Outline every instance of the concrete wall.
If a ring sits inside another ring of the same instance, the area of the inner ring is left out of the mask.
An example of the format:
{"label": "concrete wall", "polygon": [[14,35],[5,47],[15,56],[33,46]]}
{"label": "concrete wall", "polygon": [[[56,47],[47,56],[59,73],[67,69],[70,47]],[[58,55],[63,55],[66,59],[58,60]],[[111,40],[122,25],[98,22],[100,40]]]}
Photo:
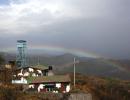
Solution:
{"label": "concrete wall", "polygon": [[92,96],[89,92],[88,94],[82,93],[73,93],[72,95],[71,93],[68,99],[69,100],[92,100]]}

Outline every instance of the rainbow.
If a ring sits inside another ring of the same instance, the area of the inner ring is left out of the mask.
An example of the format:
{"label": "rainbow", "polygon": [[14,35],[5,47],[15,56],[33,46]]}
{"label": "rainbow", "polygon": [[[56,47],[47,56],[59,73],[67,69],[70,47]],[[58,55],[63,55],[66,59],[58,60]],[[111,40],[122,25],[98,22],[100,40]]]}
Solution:
{"label": "rainbow", "polygon": [[[52,52],[67,53],[73,54],[81,57],[86,57],[99,58],[102,56],[98,55],[95,53],[89,51],[73,48],[67,48],[59,46],[45,45],[28,45],[27,50],[27,52],[32,51],[36,51],[34,52],[42,51],[40,52],[44,51],[43,52],[45,51]],[[17,50],[17,48],[11,47],[7,47],[9,48],[5,48],[1,49],[1,51],[6,52],[14,52],[14,54]]]}
{"label": "rainbow", "polygon": [[38,50],[42,50],[51,52],[55,52],[66,53],[70,53],[78,56],[85,57],[90,57],[95,58],[102,57],[92,52],[87,52],[89,51],[79,49],[71,48],[66,48],[59,46],[44,45],[31,45],[27,48],[31,48],[28,50],[33,50],[37,51]]}
{"label": "rainbow", "polygon": [[[28,51],[31,51],[29,50],[33,51],[33,50],[37,52],[38,51],[40,50],[41,51],[58,52],[63,53],[69,53],[73,54],[77,56],[83,57],[87,57],[98,58],[102,58],[102,56],[89,51],[79,49],[71,48],[67,48],[59,46],[56,46],[52,45],[54,46],[50,45],[29,45],[28,47]],[[113,66],[119,69],[124,71],[125,69],[125,71],[128,70],[119,65],[107,60],[103,60],[104,62]],[[16,48],[10,48],[12,47],[8,48],[2,50],[0,51],[7,52],[16,52]]]}
{"label": "rainbow", "polygon": [[[33,50],[34,50],[38,51],[36,50],[41,50],[50,51],[51,52],[52,51],[64,53],[69,53],[82,57],[87,57],[98,58],[102,58],[104,57],[100,55],[89,51],[78,49],[70,48],[66,48],[59,46],[44,45],[33,45],[28,47]],[[124,68],[120,65],[106,59],[103,59],[101,60],[107,64],[111,65],[116,68],[122,71],[128,71],[128,70]]]}

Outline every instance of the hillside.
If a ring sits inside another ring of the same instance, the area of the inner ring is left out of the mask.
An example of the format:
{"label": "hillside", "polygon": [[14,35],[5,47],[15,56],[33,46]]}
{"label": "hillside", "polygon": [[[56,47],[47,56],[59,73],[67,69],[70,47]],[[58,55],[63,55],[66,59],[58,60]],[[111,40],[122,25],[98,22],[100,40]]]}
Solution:
{"label": "hillside", "polygon": [[[70,93],[65,94],[57,93],[59,94],[52,93],[46,92],[48,93],[40,93],[25,91],[27,92],[22,92],[22,88],[21,85],[12,85],[6,84],[0,85],[0,96],[1,100],[35,100],[71,100],[67,98],[69,98],[71,94],[82,94],[80,93],[91,94],[92,96],[92,100],[130,100],[130,81],[125,81],[112,78],[98,77],[96,77],[88,75],[76,74],[76,84],[74,89],[73,84],[73,73],[70,73],[71,81],[71,89]],[[75,99],[70,99],[73,100]],[[91,100],[90,98],[89,100]]]}
{"label": "hillside", "polygon": [[[87,92],[92,94],[93,100],[130,100],[130,81],[125,81],[113,78],[97,77],[89,76],[78,74],[76,74],[76,86],[74,91],[78,91],[76,92],[80,91]],[[73,78],[73,74],[71,74],[72,80]]]}
{"label": "hillside", "polygon": [[[84,60],[82,63],[82,61],[76,64],[76,71],[77,73],[81,73],[85,75],[91,75],[100,76],[113,77],[121,79],[130,79],[130,71],[126,68],[120,65],[114,65],[103,60],[97,59],[93,60],[90,60],[85,62]],[[71,65],[66,65],[66,66],[57,68],[58,71],[62,73],[63,72],[67,72],[65,73],[69,72],[73,72],[73,64],[69,64]]]}
{"label": "hillside", "polygon": [[[35,65],[39,62],[40,64],[47,65],[52,65],[56,73],[64,73],[73,72],[73,59],[75,56],[76,60],[76,72],[79,73],[86,75],[104,76],[109,77],[113,77],[121,79],[130,79],[130,60],[116,60],[110,59],[96,58],[80,57],[70,54],[64,54],[62,55],[55,56],[33,55],[29,55],[27,60],[29,65]],[[12,54],[5,54],[5,57],[6,61],[10,60],[15,59],[16,55]]]}

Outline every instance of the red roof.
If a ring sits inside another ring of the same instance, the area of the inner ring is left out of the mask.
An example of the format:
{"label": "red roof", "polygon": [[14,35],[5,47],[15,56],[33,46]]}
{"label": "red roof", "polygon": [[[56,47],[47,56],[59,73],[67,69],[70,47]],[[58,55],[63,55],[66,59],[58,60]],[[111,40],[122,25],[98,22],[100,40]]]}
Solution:
{"label": "red roof", "polygon": [[46,76],[36,77],[33,79],[32,80],[30,83],[46,83],[59,82],[71,82],[71,80],[69,76],[70,75],[56,75],[52,76]]}

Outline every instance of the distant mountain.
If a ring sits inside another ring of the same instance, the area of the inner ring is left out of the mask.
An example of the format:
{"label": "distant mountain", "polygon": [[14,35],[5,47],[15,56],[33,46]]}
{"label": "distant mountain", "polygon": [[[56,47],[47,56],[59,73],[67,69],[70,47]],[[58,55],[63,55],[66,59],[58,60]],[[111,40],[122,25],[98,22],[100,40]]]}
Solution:
{"label": "distant mountain", "polygon": [[[103,76],[110,77],[114,77],[124,79],[130,79],[130,60],[115,60],[111,59],[95,58],[84,57],[80,57],[70,54],[65,54],[56,56],[38,55],[29,55],[27,60],[29,65],[35,65],[39,63],[47,66],[52,65],[56,73],[64,73],[73,72],[73,63],[74,56],[76,59],[76,71],[77,73],[81,73],[87,75]],[[4,56],[7,62],[9,60],[14,60],[16,59],[16,55],[15,54],[11,54],[5,53]]]}
{"label": "distant mountain", "polygon": [[15,60],[16,58],[16,54],[4,52],[0,52],[0,55],[4,58],[5,62],[6,63],[11,60]]}
{"label": "distant mountain", "polygon": [[[78,61],[80,62],[76,64],[76,73],[81,73],[87,75],[101,76],[110,77],[118,78],[123,79],[130,79],[130,71],[128,70],[124,67],[120,65],[116,65],[112,63],[114,62],[109,62],[108,64],[108,61],[106,61],[98,59],[91,59],[93,60],[85,61]],[[67,72],[65,73],[69,72],[73,72],[73,63],[69,64],[63,67],[61,66],[62,67],[58,66],[60,67],[56,69],[59,70],[59,72]]]}
{"label": "distant mountain", "polygon": [[63,55],[62,55],[51,58],[51,64],[54,65],[54,68],[56,72],[63,73],[73,72],[73,59],[75,56],[76,60],[76,71],[77,73],[81,73],[87,75],[103,76],[108,77],[112,77],[124,79],[130,79],[130,60],[112,60],[100,58],[95,59],[95,58],[82,57],[78,57],[71,54],[65,54]]}

